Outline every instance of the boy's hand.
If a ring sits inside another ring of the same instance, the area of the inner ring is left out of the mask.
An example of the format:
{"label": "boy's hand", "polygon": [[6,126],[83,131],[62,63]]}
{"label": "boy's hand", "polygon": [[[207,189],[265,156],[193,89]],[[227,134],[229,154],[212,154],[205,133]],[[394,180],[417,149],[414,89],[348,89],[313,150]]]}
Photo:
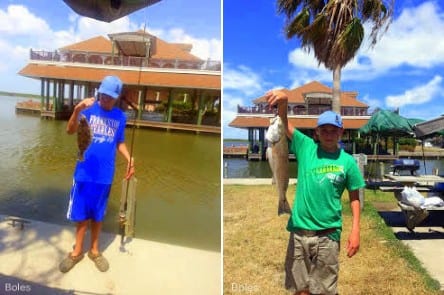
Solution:
{"label": "boy's hand", "polygon": [[128,164],[127,171],[125,178],[127,180],[129,180],[135,173],[135,168],[133,163],[130,167]]}
{"label": "boy's hand", "polygon": [[80,111],[90,107],[94,104],[95,100],[95,98],[93,97],[84,99],[79,103],[75,106],[75,110],[76,108],[79,112]]}
{"label": "boy's hand", "polygon": [[270,106],[278,105],[282,103],[288,103],[288,97],[285,92],[284,92],[280,90],[270,90],[265,94],[265,98]]}
{"label": "boy's hand", "polygon": [[352,257],[359,251],[360,241],[359,231],[352,231],[347,242],[346,248],[347,252],[347,256],[350,258]]}

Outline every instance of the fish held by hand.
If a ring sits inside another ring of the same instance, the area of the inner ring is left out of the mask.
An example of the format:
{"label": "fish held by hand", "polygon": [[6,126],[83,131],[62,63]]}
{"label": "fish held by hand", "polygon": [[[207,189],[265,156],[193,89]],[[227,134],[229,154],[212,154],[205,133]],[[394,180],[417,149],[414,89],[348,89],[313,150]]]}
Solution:
{"label": "fish held by hand", "polygon": [[79,121],[79,124],[77,130],[77,142],[79,151],[78,153],[78,157],[79,161],[83,161],[84,159],[84,153],[91,143],[92,141],[92,133],[89,125],[85,116],[82,115]]}
{"label": "fish held by hand", "polygon": [[286,193],[288,188],[289,178],[289,173],[288,150],[288,146],[285,127],[282,120],[278,115],[270,120],[270,125],[265,136],[269,144],[267,151],[267,156],[273,175],[273,182],[276,186],[279,198],[278,205],[278,215],[286,213],[291,214],[291,209],[286,197]]}

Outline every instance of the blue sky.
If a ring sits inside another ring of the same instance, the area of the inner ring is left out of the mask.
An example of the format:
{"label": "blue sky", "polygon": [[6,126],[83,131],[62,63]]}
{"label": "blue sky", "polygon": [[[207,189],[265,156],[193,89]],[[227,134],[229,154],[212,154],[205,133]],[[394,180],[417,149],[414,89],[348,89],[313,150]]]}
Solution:
{"label": "blue sky", "polygon": [[61,0],[1,0],[0,7],[0,90],[38,94],[40,93],[40,82],[29,78],[22,77],[16,73],[26,65],[29,59],[29,49],[40,50],[52,50],[100,35],[107,36],[108,33],[116,33],[143,29],[146,23],[146,31],[151,33],[168,42],[180,42],[194,44],[191,53],[201,58],[221,60],[222,56],[221,27],[221,0],[163,0],[153,5],[133,13],[110,23],[97,21],[77,14]]}
{"label": "blue sky", "polygon": [[[387,32],[373,49],[369,49],[367,37],[356,57],[342,70],[341,90],[358,91],[358,99],[368,104],[371,110],[377,107],[385,109],[394,109],[399,107],[401,115],[412,118],[434,118],[444,113],[444,3],[437,0],[431,1],[407,0],[396,1],[395,14],[392,24]],[[237,105],[252,106],[252,100],[262,95],[270,89],[285,87],[291,89],[311,81],[317,80],[332,88],[332,73],[318,64],[314,57],[301,49],[296,39],[286,40],[283,32],[285,17],[277,14],[275,1],[261,0],[253,1],[223,0],[223,59],[224,63],[223,82],[223,138],[247,138],[247,130],[228,127],[228,123],[236,116]]]}

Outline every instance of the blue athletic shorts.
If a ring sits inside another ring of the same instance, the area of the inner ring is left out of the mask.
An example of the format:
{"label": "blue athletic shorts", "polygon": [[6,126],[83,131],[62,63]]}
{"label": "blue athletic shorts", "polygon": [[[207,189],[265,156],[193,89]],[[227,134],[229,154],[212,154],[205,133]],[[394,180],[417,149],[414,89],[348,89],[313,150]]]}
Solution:
{"label": "blue athletic shorts", "polygon": [[111,187],[111,184],[103,184],[88,182],[80,182],[74,180],[71,191],[69,205],[67,215],[68,219],[75,222],[79,222],[91,219],[94,221],[99,222],[103,221],[105,214]]}

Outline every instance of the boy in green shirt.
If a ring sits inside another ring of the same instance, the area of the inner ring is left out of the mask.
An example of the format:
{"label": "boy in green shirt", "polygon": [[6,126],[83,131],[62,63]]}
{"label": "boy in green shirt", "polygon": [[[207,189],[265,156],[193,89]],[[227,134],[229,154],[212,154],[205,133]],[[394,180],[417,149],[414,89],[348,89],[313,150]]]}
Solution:
{"label": "boy in green shirt", "polygon": [[295,290],[297,295],[321,294],[337,294],[337,285],[339,266],[339,245],[342,226],[342,213],[341,196],[346,188],[349,192],[350,203],[353,217],[352,228],[346,247],[348,257],[355,255],[359,249],[360,240],[359,233],[360,208],[359,199],[359,189],[365,186],[364,180],[353,157],[340,148],[338,144],[344,131],[340,115],[331,111],[324,112],[319,117],[315,131],[316,141],[297,130],[287,121],[288,96],[282,91],[275,90],[267,93],[266,98],[270,106],[277,105],[279,115],[287,126],[287,135],[292,141],[292,148],[298,163],[298,181],[293,209],[286,228],[290,233],[286,262],[286,288]]}

